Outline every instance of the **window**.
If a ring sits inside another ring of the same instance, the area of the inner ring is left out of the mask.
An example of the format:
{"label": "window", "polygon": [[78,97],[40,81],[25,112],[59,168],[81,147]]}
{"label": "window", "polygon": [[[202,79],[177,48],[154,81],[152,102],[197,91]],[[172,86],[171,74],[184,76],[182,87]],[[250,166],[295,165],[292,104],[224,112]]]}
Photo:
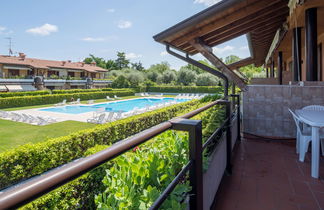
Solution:
{"label": "window", "polygon": [[84,78],[85,76],[85,72],[81,72],[80,75],[81,78]]}
{"label": "window", "polygon": [[57,71],[48,71],[48,74],[47,74],[49,78],[51,75],[55,75],[59,76],[59,72]]}
{"label": "window", "polygon": [[75,72],[68,72],[68,76],[73,77],[75,77]]}
{"label": "window", "polygon": [[15,69],[8,69],[8,76],[11,77],[15,76],[19,76],[19,70]]}

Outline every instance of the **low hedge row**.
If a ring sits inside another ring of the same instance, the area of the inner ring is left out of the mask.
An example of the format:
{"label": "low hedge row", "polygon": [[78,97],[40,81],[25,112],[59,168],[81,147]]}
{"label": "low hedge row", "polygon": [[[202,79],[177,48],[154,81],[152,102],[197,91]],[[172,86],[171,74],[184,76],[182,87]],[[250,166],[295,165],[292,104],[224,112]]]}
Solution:
{"label": "low hedge row", "polygon": [[51,93],[50,90],[42,90],[40,91],[34,91],[18,92],[10,92],[0,93],[0,98],[10,97],[21,96],[25,96],[42,95],[46,95]]}
{"label": "low hedge row", "polygon": [[154,92],[173,93],[219,93],[223,91],[223,87],[219,86],[153,86],[147,88],[147,92]]}
{"label": "low hedge row", "polygon": [[128,96],[136,94],[135,93],[135,92],[130,90],[127,90],[123,91],[112,91],[90,92],[82,93],[60,94],[43,95],[33,96],[24,96],[16,97],[0,98],[0,108],[10,108],[14,107],[31,106],[35,105],[52,104],[60,102],[65,99],[69,102],[73,98],[75,101],[78,97],[82,100],[101,99],[105,98],[107,96],[113,97],[114,95],[121,96]]}
{"label": "low hedge row", "polygon": [[52,94],[61,94],[76,93],[92,92],[110,91],[114,90],[111,88],[103,88],[101,89],[77,89],[61,90],[52,90]]}
{"label": "low hedge row", "polygon": [[104,145],[108,145],[137,133],[174,117],[185,110],[194,110],[203,104],[197,100],[193,100],[154,111],[146,113],[110,123],[96,126],[95,128],[83,130],[79,132],[66,136],[52,139],[36,144],[27,144],[6,152],[0,153],[0,188],[6,187],[23,180],[42,173],[52,168],[57,167],[78,158],[83,157],[86,150],[98,144]]}

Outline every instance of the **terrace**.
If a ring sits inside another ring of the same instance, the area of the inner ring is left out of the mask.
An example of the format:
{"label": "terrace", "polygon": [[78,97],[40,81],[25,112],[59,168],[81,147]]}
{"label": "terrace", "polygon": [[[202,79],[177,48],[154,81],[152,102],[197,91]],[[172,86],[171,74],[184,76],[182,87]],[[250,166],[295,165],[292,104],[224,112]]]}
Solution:
{"label": "terrace", "polygon": [[[323,171],[323,158],[320,159],[319,178],[314,178],[311,172],[311,162],[312,158],[308,152],[304,162],[299,162],[295,147],[295,127],[287,108],[298,109],[311,104],[324,105],[323,88],[320,82],[322,77],[322,55],[317,48],[318,42],[317,37],[323,37],[323,23],[316,24],[318,17],[323,17],[323,1],[303,1],[225,0],[155,36],[155,40],[165,45],[168,52],[177,57],[223,79],[225,92],[223,100],[217,100],[176,118],[170,119],[136,134],[97,153],[67,164],[3,192],[0,197],[0,205],[7,208],[20,206],[74,179],[144,143],[167,130],[187,131],[189,140],[188,160],[159,194],[150,201],[150,209],[157,209],[163,206],[177,186],[188,180],[191,189],[180,202],[192,209],[323,209],[322,199],[324,190]],[[250,44],[251,57],[226,66],[211,50],[213,46],[247,33]],[[196,117],[216,106],[221,106],[225,113],[225,117],[220,124],[203,143],[202,138],[202,120]],[[251,64],[270,66],[271,81],[265,78],[259,85],[247,85],[245,80],[238,72],[240,67]],[[219,71],[204,65],[189,57],[199,52],[208,59]],[[305,46],[306,52],[304,56],[300,54],[302,48],[301,44],[297,44],[301,38],[297,27],[305,27]],[[229,81],[245,91],[240,95],[229,94]],[[203,153],[210,149],[209,167],[203,171]],[[284,72],[292,76],[287,78],[292,82],[285,85]],[[114,183],[107,179],[105,183],[109,186]],[[288,43],[294,43],[291,48],[286,48]],[[288,68],[290,62],[294,63],[293,68]],[[292,31],[297,31],[297,38]],[[312,154],[317,148],[312,147]],[[318,66],[317,57],[321,61]]]}

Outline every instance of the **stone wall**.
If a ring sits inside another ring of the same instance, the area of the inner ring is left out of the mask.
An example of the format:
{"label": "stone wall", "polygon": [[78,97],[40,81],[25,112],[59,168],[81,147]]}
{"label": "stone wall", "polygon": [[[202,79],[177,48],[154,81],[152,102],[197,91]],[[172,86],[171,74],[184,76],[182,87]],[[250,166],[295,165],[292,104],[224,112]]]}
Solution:
{"label": "stone wall", "polygon": [[273,85],[249,85],[249,90],[243,93],[243,131],[247,133],[264,136],[273,137],[281,137],[294,138],[296,133],[296,128],[291,115],[288,111],[288,107],[293,110],[301,108],[308,105],[324,105],[324,86],[317,86]]}

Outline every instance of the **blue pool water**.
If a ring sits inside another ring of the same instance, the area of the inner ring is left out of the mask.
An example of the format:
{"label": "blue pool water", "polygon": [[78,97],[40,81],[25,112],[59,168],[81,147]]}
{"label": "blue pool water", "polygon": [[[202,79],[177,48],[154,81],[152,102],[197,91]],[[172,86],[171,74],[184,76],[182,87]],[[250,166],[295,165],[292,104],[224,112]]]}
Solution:
{"label": "blue pool water", "polygon": [[126,112],[132,110],[136,107],[141,108],[145,108],[143,107],[154,105],[171,101],[175,101],[180,102],[188,101],[188,99],[184,99],[164,98],[157,99],[155,98],[141,98],[139,99],[134,99],[130,100],[122,101],[111,102],[93,105],[88,106],[84,105],[75,105],[50,108],[39,109],[41,110],[39,111],[45,111],[62,113],[73,114],[77,114],[96,111],[98,108],[102,108],[103,107],[108,111],[115,111],[113,112],[121,111]]}

